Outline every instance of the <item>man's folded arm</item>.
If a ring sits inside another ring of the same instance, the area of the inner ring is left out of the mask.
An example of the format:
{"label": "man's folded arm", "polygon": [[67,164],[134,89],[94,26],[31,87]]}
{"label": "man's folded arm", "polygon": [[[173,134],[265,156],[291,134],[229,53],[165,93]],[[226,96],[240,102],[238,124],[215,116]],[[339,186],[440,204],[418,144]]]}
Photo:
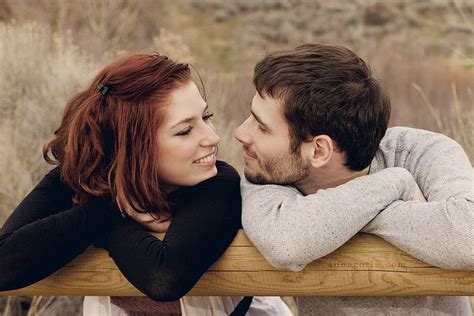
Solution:
{"label": "man's folded arm", "polygon": [[277,268],[294,271],[300,271],[309,263],[332,252],[341,246],[359,231],[383,209],[393,202],[399,200],[408,201],[412,199],[417,185],[409,172],[402,168],[388,168],[375,174],[357,178],[347,183],[331,189],[321,190],[314,194],[304,196],[297,190],[291,187],[275,185],[256,185],[249,182],[243,176],[241,181],[242,203],[242,225],[249,238],[261,252],[268,262]]}
{"label": "man's folded arm", "polygon": [[[459,269],[474,270],[474,173],[470,162],[460,145],[448,137],[430,132],[415,130],[408,130],[404,135],[400,133],[399,139],[404,138],[403,143],[409,144],[406,159],[400,160],[400,165],[411,172],[426,198],[427,202],[404,201],[398,201],[390,205],[363,229],[364,232],[379,235],[389,242],[419,259],[436,266],[451,269]],[[380,157],[380,159],[389,160],[391,157]],[[390,155],[388,150],[385,155]]]}

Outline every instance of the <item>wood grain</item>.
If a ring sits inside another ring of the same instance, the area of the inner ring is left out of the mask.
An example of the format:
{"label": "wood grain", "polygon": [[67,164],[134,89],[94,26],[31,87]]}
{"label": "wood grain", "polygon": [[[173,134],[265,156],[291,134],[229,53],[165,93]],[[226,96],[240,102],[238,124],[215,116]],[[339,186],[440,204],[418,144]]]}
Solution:
{"label": "wood grain", "polygon": [[[296,273],[277,270],[267,263],[263,257],[240,230],[234,241],[224,254],[203,276],[189,294],[198,296],[207,295],[227,295],[330,296],[387,296],[422,295],[474,295],[474,272],[445,270],[428,265],[410,256],[376,236],[361,234],[357,235],[342,247],[331,254],[308,265],[303,271]],[[39,282],[19,290],[0,292],[0,295],[96,295],[129,296],[142,295],[122,275],[106,251],[92,247],[54,274]]]}

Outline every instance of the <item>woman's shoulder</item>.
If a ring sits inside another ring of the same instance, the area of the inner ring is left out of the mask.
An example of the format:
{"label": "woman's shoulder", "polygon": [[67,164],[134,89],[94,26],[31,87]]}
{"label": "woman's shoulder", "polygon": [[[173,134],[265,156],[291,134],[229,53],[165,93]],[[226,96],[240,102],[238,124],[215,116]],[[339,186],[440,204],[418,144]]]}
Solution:
{"label": "woman's shoulder", "polygon": [[240,177],[238,173],[235,168],[225,161],[217,160],[216,163],[216,167],[218,172],[216,176],[210,179],[220,180],[239,181],[240,183]]}
{"label": "woman's shoulder", "polygon": [[214,193],[219,192],[225,192],[229,190],[236,190],[240,193],[240,177],[237,171],[229,164],[223,161],[218,160],[216,163],[217,173],[216,175],[201,182],[193,186],[186,187],[182,187],[172,192],[168,195],[169,200],[175,201],[180,200],[183,196],[183,194],[200,194],[204,192],[210,191]]}
{"label": "woman's shoulder", "polygon": [[56,166],[48,172],[45,176],[47,178],[56,178],[54,179],[60,178],[61,174],[61,170],[59,166]]}
{"label": "woman's shoulder", "polygon": [[56,166],[45,174],[39,184],[40,186],[43,185],[50,185],[48,186],[55,185],[61,185],[61,172],[60,167]]}
{"label": "woman's shoulder", "polygon": [[48,172],[38,184],[37,188],[43,189],[47,189],[50,191],[55,192],[55,195],[65,197],[69,199],[72,195],[72,190],[63,180],[61,176],[61,169],[58,165]]}
{"label": "woman's shoulder", "polygon": [[216,163],[217,173],[216,175],[201,182],[193,186],[186,187],[182,187],[170,193],[168,197],[169,201],[178,201],[183,199],[184,195],[194,194],[201,195],[205,192],[211,192],[213,195],[228,192],[236,192],[240,197],[240,177],[237,171],[229,164],[223,161],[218,160]]}

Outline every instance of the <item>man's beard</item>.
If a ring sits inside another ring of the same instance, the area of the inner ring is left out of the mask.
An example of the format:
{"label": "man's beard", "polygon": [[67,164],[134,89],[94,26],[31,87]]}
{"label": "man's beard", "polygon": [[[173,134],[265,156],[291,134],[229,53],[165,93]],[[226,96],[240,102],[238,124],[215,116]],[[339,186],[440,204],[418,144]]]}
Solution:
{"label": "man's beard", "polygon": [[273,157],[269,159],[263,160],[258,159],[258,162],[263,172],[256,171],[253,173],[246,169],[244,171],[245,177],[251,182],[257,184],[268,184],[291,185],[298,187],[301,183],[305,181],[309,174],[309,167],[306,165],[298,154],[293,153],[286,157]]}

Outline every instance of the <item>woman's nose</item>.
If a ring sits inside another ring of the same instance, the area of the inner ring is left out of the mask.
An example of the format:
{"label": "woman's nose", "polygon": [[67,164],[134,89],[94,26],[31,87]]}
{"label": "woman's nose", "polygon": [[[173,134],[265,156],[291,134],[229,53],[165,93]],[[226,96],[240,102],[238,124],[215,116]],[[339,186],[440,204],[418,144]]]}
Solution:
{"label": "woman's nose", "polygon": [[215,127],[211,124],[208,125],[207,124],[205,137],[203,137],[202,144],[202,146],[214,146],[218,144],[220,140],[220,137],[217,135]]}

